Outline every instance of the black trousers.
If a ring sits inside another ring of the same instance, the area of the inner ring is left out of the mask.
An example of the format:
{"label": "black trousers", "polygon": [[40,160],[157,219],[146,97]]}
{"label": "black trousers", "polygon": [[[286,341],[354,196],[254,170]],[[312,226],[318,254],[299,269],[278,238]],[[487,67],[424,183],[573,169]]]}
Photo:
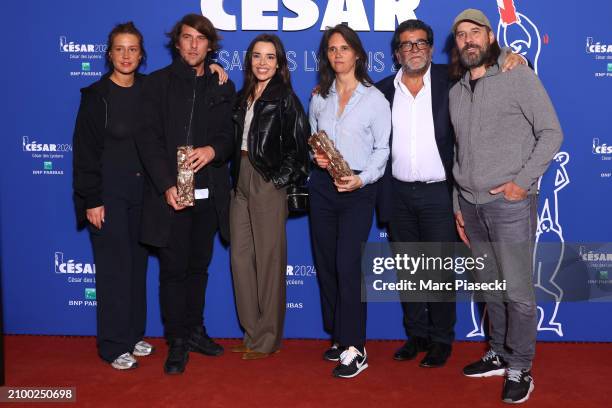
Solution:
{"label": "black trousers", "polygon": [[106,361],[111,362],[123,353],[132,352],[135,344],[143,338],[146,324],[146,274],[148,253],[145,247],[139,243],[140,221],[142,206],[142,180],[133,180],[133,188],[123,194],[104,195],[105,221],[100,231],[92,225],[88,226],[92,243],[96,270],[97,326],[97,343],[99,356]]}
{"label": "black trousers", "polygon": [[310,221],[313,252],[319,282],[324,329],[331,334],[333,340],[343,346],[361,346],[365,345],[367,304],[361,301],[361,245],[367,241],[372,222],[376,193],[376,186],[370,185],[349,193],[339,193],[334,186],[331,177],[325,172],[317,169],[312,172],[309,184],[310,204]]}
{"label": "black trousers", "polygon": [[213,198],[197,200],[195,206],[175,212],[168,246],[159,249],[160,273],[160,303],[165,331],[165,335],[168,340],[176,338],[185,338],[192,328],[203,325],[203,314],[208,276],[208,269],[212,256],[214,239],[218,223]]}
{"label": "black trousers", "polygon": [[[452,198],[448,188],[447,182],[429,183],[413,182],[403,182],[393,178],[393,201],[392,214],[389,225],[391,240],[395,242],[457,242],[457,237],[452,205]],[[404,316],[404,324],[408,337],[416,336],[426,338],[436,342],[451,344],[454,339],[454,327],[456,320],[456,306],[454,302],[401,302]]]}

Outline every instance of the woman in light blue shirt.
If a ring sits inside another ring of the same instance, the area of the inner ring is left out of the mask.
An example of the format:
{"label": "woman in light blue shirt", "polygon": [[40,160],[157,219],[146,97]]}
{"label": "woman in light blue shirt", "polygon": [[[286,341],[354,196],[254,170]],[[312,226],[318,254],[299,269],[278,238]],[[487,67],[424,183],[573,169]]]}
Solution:
{"label": "woman in light blue shirt", "polygon": [[388,142],[391,128],[390,105],[381,92],[374,87],[367,71],[367,56],[358,35],[346,25],[338,25],[324,33],[319,49],[319,92],[311,99],[309,116],[312,132],[325,131],[353,170],[354,175],[335,182],[325,170],[329,163],[321,154],[315,152],[316,169],[312,173],[309,185],[311,211],[310,218],[313,252],[320,286],[322,307],[325,330],[332,335],[332,347],[324,352],[324,359],[339,362],[332,372],[335,377],[352,378],[368,367],[365,346],[366,320],[366,303],[361,303],[361,244],[367,241],[372,222],[376,193],[376,181],[382,177],[389,154]]}

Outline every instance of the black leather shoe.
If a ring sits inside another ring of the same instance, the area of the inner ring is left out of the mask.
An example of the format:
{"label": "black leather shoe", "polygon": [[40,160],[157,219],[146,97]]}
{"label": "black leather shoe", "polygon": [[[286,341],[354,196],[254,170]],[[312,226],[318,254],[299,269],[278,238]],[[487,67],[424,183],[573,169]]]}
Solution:
{"label": "black leather shoe", "polygon": [[188,361],[188,357],[189,349],[187,343],[182,339],[171,339],[169,343],[168,355],[164,365],[164,372],[170,375],[183,373],[186,365]]}
{"label": "black leather shoe", "polygon": [[435,368],[444,366],[451,354],[452,346],[448,344],[436,342],[432,342],[429,350],[425,356],[420,363],[421,367],[431,368]]}
{"label": "black leather shoe", "polygon": [[208,335],[206,331],[203,327],[200,326],[193,329],[190,334],[188,339],[189,351],[197,352],[209,356],[219,356],[223,354],[224,350],[222,346],[217,343],[211,338]]}
{"label": "black leather shoe", "polygon": [[424,338],[415,336],[407,340],[394,354],[393,358],[398,361],[405,361],[414,359],[419,352],[423,352],[429,350],[429,341]]}

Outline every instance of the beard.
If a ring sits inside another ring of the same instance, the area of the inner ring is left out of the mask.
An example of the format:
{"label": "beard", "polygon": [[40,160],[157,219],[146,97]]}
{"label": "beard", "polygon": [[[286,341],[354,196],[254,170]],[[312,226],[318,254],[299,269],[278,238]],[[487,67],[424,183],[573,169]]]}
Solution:
{"label": "beard", "polygon": [[[463,66],[467,69],[469,69],[483,65],[486,60],[490,57],[490,46],[487,42],[483,47],[471,43],[465,45],[460,52],[460,59]],[[471,54],[467,52],[473,49],[479,50],[476,54]]]}
{"label": "beard", "polygon": [[424,75],[427,71],[431,62],[431,57],[425,56],[422,63],[417,63],[407,60],[402,64],[402,68],[405,73],[411,76],[420,76]]}

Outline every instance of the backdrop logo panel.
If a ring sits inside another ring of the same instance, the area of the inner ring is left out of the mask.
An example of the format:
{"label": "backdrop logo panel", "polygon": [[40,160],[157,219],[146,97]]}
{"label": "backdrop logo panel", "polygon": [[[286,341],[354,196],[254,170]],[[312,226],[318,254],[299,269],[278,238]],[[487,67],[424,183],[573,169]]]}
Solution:
{"label": "backdrop logo panel", "polygon": [[517,12],[514,0],[497,0],[498,9],[500,17],[498,24],[497,34],[498,42],[503,46],[509,47],[516,53],[525,56],[528,60],[532,62],[535,72],[538,73],[538,65],[542,41],[540,36],[538,27],[523,13]]}
{"label": "backdrop logo panel", "polygon": [[314,265],[287,265],[286,276],[286,282],[287,286],[303,286],[306,280],[316,279],[317,272]]}
{"label": "backdrop logo panel", "polygon": [[70,40],[66,35],[59,36],[59,52],[63,55],[67,55],[70,69],[69,74],[70,77],[91,77],[94,79],[101,76],[104,69],[105,60],[104,56],[107,50],[107,45],[103,43],[93,43],[90,41],[83,42]]}
{"label": "backdrop logo panel", "polygon": [[594,78],[612,78],[612,41],[605,42],[595,41],[593,37],[586,37],[586,54],[592,56],[594,61]]}
{"label": "backdrop logo panel", "polygon": [[70,165],[69,161],[64,160],[67,153],[72,152],[72,145],[68,143],[42,143],[28,136],[22,136],[21,142],[22,144],[22,151],[26,153],[31,157],[32,167],[32,175],[49,175],[53,176],[58,175],[64,175],[64,171],[65,167]]}
{"label": "backdrop logo panel", "polygon": [[[368,19],[368,11],[362,0],[329,0],[324,10],[312,0],[270,0],[248,1],[242,0],[241,5],[241,30],[251,30],[274,31],[297,31],[306,30],[316,25],[322,12],[322,18],[319,27],[321,31],[328,27],[344,22],[357,31],[370,31],[372,27]],[[396,21],[402,21],[416,18],[415,11],[420,4],[420,0],[376,0],[369,11],[374,17],[373,27],[374,31],[394,31]],[[223,0],[201,0],[200,4],[202,13],[212,21],[216,28],[226,31],[234,31],[238,30],[237,21],[237,16],[226,12],[223,6]],[[278,12],[281,5],[287,10],[295,14],[295,17],[279,17]]]}

